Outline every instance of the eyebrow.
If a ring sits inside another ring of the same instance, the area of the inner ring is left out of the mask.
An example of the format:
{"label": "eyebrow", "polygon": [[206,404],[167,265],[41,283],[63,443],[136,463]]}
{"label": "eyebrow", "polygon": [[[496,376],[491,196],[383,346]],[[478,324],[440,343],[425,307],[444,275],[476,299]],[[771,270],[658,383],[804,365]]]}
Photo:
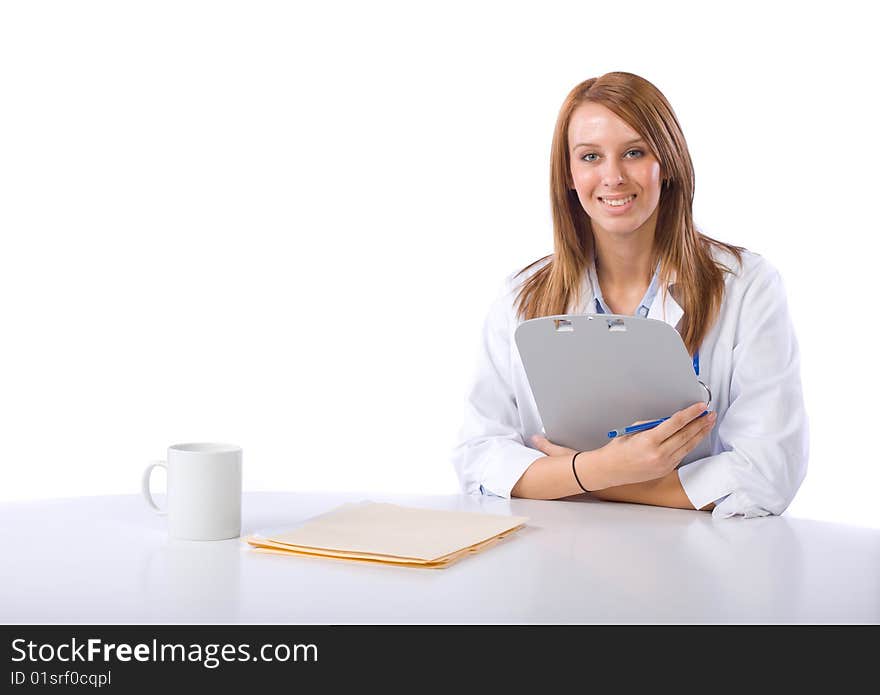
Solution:
{"label": "eyebrow", "polygon": [[[601,149],[600,146],[593,143],[578,143],[571,147],[571,151],[579,147],[591,147]],[[624,143],[624,146],[627,147],[631,145],[639,143],[647,145],[643,138],[637,138]]]}

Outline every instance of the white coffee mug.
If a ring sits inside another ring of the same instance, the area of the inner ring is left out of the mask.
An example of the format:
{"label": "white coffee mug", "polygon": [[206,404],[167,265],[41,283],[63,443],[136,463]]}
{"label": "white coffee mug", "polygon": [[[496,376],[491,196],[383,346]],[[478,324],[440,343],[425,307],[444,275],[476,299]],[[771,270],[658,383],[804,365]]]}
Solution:
{"label": "white coffee mug", "polygon": [[[210,443],[187,443],[170,446],[167,452],[167,461],[154,461],[147,466],[142,479],[143,494],[148,504],[159,514],[168,516],[170,537],[187,540],[219,540],[240,537],[241,527],[242,449],[234,445]],[[157,506],[150,492],[150,477],[154,467],[165,467],[167,475],[166,509]]]}

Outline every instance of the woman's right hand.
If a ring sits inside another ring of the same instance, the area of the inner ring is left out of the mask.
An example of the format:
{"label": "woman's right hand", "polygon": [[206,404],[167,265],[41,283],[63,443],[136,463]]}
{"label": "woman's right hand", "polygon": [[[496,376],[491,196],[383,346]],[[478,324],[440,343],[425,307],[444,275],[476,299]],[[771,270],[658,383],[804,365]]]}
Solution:
{"label": "woman's right hand", "polygon": [[605,469],[609,477],[610,486],[638,483],[661,478],[670,473],[699,443],[711,430],[716,420],[716,414],[712,412],[700,417],[707,405],[701,402],[679,411],[656,427],[630,435],[615,438],[599,450],[605,461]]}

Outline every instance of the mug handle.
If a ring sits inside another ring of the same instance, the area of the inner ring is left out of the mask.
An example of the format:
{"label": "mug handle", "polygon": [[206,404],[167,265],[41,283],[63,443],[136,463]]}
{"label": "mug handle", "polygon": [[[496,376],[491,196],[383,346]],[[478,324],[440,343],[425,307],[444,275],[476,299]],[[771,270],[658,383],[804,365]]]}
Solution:
{"label": "mug handle", "polygon": [[152,470],[156,467],[162,467],[166,469],[166,477],[167,475],[167,466],[165,461],[152,461],[147,467],[144,472],[142,479],[142,491],[145,499],[149,506],[159,515],[167,515],[167,509],[161,509],[155,502],[150,491],[150,481]]}

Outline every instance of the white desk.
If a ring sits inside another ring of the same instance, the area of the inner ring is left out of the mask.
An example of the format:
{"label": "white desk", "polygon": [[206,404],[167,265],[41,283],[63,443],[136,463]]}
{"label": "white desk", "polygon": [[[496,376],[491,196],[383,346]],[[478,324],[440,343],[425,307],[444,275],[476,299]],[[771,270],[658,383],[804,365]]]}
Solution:
{"label": "white desk", "polygon": [[563,501],[505,500],[495,497],[368,495],[336,493],[245,493],[243,508],[243,534],[262,528],[294,524],[346,502],[366,499],[433,508],[483,511],[530,516],[527,526],[497,545],[439,571],[368,565],[329,559],[283,557],[256,553],[242,540],[214,542],[169,541],[164,518],[154,515],[137,495],[0,504],[0,531],[5,556],[0,570],[0,623],[124,624],[133,623],[358,624],[485,623],[880,623],[880,531],[784,517],[714,521],[708,513],[602,502],[579,498]]}

